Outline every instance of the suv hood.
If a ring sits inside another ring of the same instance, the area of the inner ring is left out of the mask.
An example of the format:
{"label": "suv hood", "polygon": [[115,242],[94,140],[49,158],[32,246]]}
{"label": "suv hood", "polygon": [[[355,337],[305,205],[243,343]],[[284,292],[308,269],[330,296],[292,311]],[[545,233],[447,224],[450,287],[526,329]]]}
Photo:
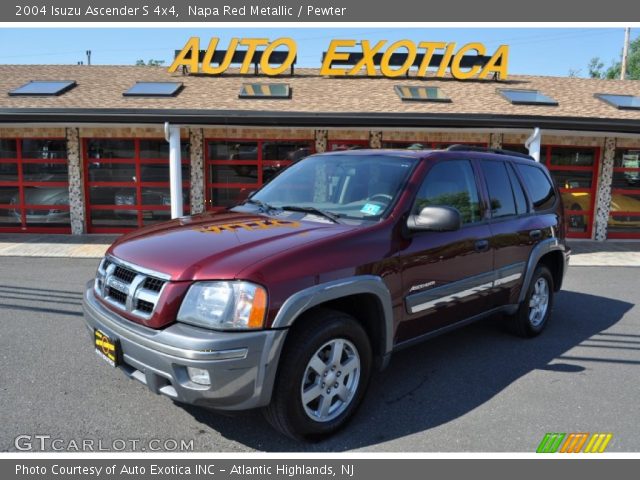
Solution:
{"label": "suv hood", "polygon": [[228,212],[217,214],[206,214],[182,218],[141,229],[120,238],[110,248],[108,253],[118,258],[140,266],[170,275],[173,281],[220,279],[234,279],[245,268],[271,255],[351,230],[356,227],[306,219],[310,215],[288,212],[275,216]]}

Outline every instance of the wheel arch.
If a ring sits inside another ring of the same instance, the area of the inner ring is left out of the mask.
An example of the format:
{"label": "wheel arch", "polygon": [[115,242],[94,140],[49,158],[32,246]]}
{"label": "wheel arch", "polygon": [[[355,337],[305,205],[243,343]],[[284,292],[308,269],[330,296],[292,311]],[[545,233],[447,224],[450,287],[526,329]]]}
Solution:
{"label": "wheel arch", "polygon": [[554,282],[554,290],[557,291],[561,288],[566,266],[565,246],[559,242],[557,238],[548,238],[538,243],[532,251],[528,259],[524,279],[519,298],[519,302],[522,302],[529,288],[534,271],[539,264],[544,264],[551,271]]}
{"label": "wheel arch", "polygon": [[352,316],[362,324],[370,339],[377,368],[384,368],[388,362],[393,346],[393,315],[391,297],[390,293],[384,282],[380,277],[371,275],[362,275],[316,285],[293,294],[281,307],[272,325],[273,328],[287,328],[298,326],[297,322],[302,321],[305,313],[318,308],[327,308],[343,312]]}

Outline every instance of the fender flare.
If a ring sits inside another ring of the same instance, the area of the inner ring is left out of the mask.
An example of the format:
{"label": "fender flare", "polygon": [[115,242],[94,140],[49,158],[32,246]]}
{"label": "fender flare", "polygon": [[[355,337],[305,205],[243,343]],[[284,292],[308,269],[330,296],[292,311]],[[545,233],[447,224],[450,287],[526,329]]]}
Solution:
{"label": "fender flare", "polygon": [[557,238],[553,237],[554,238],[548,238],[538,243],[533,249],[529,256],[526,267],[525,275],[519,297],[518,302],[519,303],[523,302],[530,285],[531,280],[536,267],[540,260],[544,255],[553,251],[560,251],[563,255],[564,260],[562,267],[562,276],[566,271],[566,248]]}
{"label": "fender flare", "polygon": [[376,296],[382,308],[384,324],[383,332],[384,338],[383,364],[386,364],[393,349],[393,330],[394,326],[391,294],[381,277],[372,275],[359,275],[316,285],[297,292],[287,299],[279,310],[271,328],[288,328],[306,311],[325,302],[357,294],[372,294]]}

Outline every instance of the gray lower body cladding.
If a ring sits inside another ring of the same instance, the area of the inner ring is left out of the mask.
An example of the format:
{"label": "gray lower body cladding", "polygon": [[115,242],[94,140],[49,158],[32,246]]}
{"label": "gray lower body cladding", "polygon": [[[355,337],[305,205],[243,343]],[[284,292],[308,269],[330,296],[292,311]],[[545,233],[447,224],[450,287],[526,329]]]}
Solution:
{"label": "gray lower body cladding", "polygon": [[[119,316],[107,308],[94,297],[92,281],[87,287],[83,300],[84,315],[92,340],[94,329],[98,329],[119,343],[121,351],[120,368],[131,378],[138,380],[155,393],[167,396],[178,402],[225,410],[244,410],[267,405],[270,401],[278,360],[287,330],[268,330],[252,332],[218,332],[176,323],[162,330],[155,330],[133,323]],[[211,385],[202,385],[192,382],[188,374],[187,367],[195,367],[209,371]]]}

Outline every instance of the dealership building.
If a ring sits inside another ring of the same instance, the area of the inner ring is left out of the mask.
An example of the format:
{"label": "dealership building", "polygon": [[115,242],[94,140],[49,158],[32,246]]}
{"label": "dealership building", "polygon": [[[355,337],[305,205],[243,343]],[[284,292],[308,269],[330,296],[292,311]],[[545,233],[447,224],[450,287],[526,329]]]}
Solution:
{"label": "dealership building", "polygon": [[547,165],[563,195],[570,237],[600,240],[640,237],[640,81],[509,75],[507,80],[465,80],[407,75],[393,77],[357,75],[347,77],[320,75],[318,70],[298,68],[280,75],[242,74],[232,70],[218,76],[191,74],[181,69],[172,74],[162,67],[61,65],[0,65],[0,232],[117,233],[170,218],[169,144],[165,139],[164,122],[180,129],[184,215],[220,210],[239,202],[284,167],[314,152],[361,148],[445,148],[453,143],[526,151],[524,143],[537,127],[541,132],[540,161]]}

